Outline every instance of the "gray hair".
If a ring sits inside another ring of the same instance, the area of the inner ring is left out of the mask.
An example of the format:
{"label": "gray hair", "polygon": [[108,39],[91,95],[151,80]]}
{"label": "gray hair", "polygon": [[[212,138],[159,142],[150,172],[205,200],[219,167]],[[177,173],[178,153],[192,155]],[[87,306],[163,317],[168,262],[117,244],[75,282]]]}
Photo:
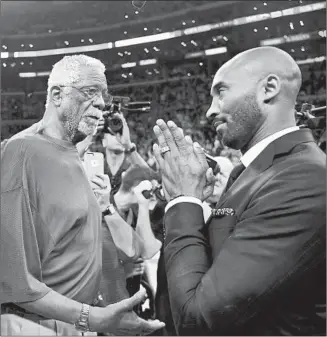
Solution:
{"label": "gray hair", "polygon": [[105,71],[105,65],[99,60],[89,56],[81,54],[78,55],[66,56],[61,59],[61,60],[54,64],[51,72],[48,79],[48,84],[46,104],[47,109],[50,99],[50,91],[53,86],[58,85],[67,86],[71,86],[75,85],[80,82],[81,76],[81,68],[86,67],[99,69],[103,74]]}

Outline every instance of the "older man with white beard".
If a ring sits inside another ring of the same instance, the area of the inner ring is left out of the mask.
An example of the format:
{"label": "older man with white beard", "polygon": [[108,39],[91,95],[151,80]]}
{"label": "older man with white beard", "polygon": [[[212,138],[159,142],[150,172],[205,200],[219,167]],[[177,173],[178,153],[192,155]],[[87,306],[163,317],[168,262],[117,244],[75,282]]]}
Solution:
{"label": "older man with white beard", "polygon": [[87,331],[108,332],[115,334],[148,334],[164,325],[157,321],[143,321],[132,312],[133,307],[145,299],[145,293],[139,292],[133,297],[103,308],[92,306],[97,297],[101,273],[102,248],[101,243],[101,211],[84,171],[75,145],[93,133],[101,116],[107,94],[107,85],[104,66],[99,60],[83,55],[65,56],[55,65],[49,77],[46,108],[44,116],[41,122],[11,138],[2,152],[1,177],[0,290],[2,306],[1,317],[1,335],[41,335],[45,334],[58,335],[81,335]]}

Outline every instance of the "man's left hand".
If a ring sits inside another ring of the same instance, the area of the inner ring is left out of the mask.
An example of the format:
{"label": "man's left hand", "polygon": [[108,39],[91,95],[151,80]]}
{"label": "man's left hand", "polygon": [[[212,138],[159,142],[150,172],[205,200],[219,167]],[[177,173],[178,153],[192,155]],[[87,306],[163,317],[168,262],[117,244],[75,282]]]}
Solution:
{"label": "man's left hand", "polygon": [[[214,186],[215,180],[212,170],[207,163],[205,155],[199,144],[192,141],[190,137],[183,135],[183,131],[179,128],[171,120],[167,124],[162,120],[158,120],[157,124],[154,128],[154,132],[157,138],[159,145],[155,144],[153,148],[155,157],[158,163],[162,176],[162,181],[167,201],[180,195],[196,197],[202,201],[206,199],[212,194]],[[161,154],[161,148],[168,147],[169,151]]]}

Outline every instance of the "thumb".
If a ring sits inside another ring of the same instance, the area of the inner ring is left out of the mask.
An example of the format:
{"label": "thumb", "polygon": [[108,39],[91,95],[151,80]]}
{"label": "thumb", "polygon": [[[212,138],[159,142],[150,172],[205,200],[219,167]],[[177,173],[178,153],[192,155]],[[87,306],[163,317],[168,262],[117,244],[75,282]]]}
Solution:
{"label": "thumb", "polygon": [[213,173],[213,172],[212,168],[209,168],[206,172],[206,176],[207,184],[210,185],[216,182],[217,178]]}
{"label": "thumb", "polygon": [[205,167],[207,167],[208,166],[204,151],[202,149],[199,143],[195,142],[194,141],[193,146],[194,152],[196,155],[200,163]]}
{"label": "thumb", "polygon": [[143,302],[147,297],[146,292],[144,288],[141,288],[136,294],[131,297],[127,299],[125,299],[117,303],[116,302],[117,307],[117,311],[118,313],[122,313],[130,311],[137,305]]}

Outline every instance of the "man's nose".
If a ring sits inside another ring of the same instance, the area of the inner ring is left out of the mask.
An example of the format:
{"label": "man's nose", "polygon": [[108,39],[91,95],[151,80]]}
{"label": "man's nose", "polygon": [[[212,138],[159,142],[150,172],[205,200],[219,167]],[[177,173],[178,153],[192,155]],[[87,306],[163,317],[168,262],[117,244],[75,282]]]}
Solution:
{"label": "man's nose", "polygon": [[99,109],[99,110],[103,110],[105,107],[105,103],[104,99],[102,95],[98,95],[96,99],[93,102],[93,106]]}
{"label": "man's nose", "polygon": [[213,98],[211,105],[208,110],[206,114],[206,118],[209,119],[209,120],[214,118],[219,113],[215,98]]}

